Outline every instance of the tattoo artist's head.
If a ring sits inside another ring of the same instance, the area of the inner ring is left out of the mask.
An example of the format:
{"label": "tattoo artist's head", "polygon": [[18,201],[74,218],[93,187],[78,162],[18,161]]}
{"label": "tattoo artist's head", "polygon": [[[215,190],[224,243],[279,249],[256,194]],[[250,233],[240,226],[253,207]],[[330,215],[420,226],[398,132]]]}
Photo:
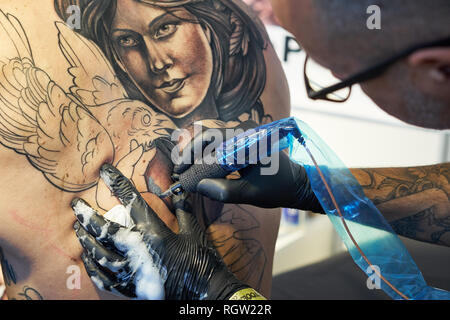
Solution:
{"label": "tattoo artist's head", "polygon": [[113,65],[122,82],[133,99],[144,100],[157,109],[174,118],[183,118],[200,108],[217,108],[218,117],[225,121],[234,120],[243,113],[259,105],[259,98],[265,85],[265,67],[262,49],[265,45],[265,41],[254,25],[247,22],[248,16],[230,0],[208,0],[202,1],[182,0],[54,0],[56,12],[65,21],[68,17],[67,10],[72,4],[81,8],[82,28],[79,32],[99,45]]}
{"label": "tattoo artist's head", "polygon": [[[311,58],[329,69],[340,79],[346,78],[413,46],[440,40],[450,36],[450,2],[446,0],[420,1],[402,0],[356,0],[352,1],[334,0],[271,0],[276,14],[283,27],[294,34]],[[418,50],[393,65],[382,75],[361,84],[363,90],[372,100],[388,113],[408,123],[428,128],[445,129],[450,128],[450,46]],[[369,5],[378,5],[381,9],[381,30],[368,30],[367,21],[370,16],[367,12]]]}

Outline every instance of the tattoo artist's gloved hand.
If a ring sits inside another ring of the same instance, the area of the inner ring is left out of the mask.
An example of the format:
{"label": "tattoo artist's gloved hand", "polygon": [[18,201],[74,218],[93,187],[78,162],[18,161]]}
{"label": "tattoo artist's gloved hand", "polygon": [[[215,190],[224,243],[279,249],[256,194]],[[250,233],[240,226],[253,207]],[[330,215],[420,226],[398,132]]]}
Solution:
{"label": "tattoo artist's gloved hand", "polygon": [[87,203],[80,199],[73,200],[72,205],[78,221],[74,225],[78,238],[85,250],[82,256],[87,272],[95,284],[101,289],[133,298],[144,299],[194,300],[199,299],[227,299],[248,286],[239,281],[228,269],[219,254],[209,243],[203,231],[190,211],[189,205],[184,196],[173,198],[180,230],[178,234],[172,232],[149,206],[136,190],[132,183],[115,168],[110,165],[104,165],[100,172],[101,177],[113,193],[128,210],[135,225],[130,229],[105,219],[91,208]]}
{"label": "tattoo artist's gloved hand", "polygon": [[[311,188],[309,179],[303,167],[291,161],[286,153],[282,152],[275,155],[279,155],[279,169],[272,175],[265,175],[261,174],[261,168],[271,166],[271,164],[264,164],[250,165],[244,169],[239,171],[241,178],[233,180],[229,179],[205,179],[200,182],[197,187],[197,192],[205,196],[214,200],[226,203],[247,204],[265,208],[275,208],[279,207],[292,208],[319,213],[324,213],[323,209]],[[216,134],[208,130],[195,137],[184,149],[180,160],[181,164],[175,166],[174,169],[175,176],[183,173],[190,167],[190,163],[200,160],[196,158],[198,150],[212,150],[210,154],[214,154],[214,148],[221,144],[214,140]],[[243,126],[244,130],[250,129],[245,123]],[[224,140],[231,138],[224,135]],[[203,158],[209,155],[202,153]]]}

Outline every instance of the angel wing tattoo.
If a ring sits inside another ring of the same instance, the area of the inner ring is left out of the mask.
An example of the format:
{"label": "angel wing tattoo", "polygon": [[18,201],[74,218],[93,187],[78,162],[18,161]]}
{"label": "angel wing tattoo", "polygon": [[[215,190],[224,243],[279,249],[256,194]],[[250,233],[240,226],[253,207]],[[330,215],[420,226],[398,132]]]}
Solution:
{"label": "angel wing tattoo", "polygon": [[171,133],[176,127],[167,116],[156,112],[141,101],[130,100],[107,59],[94,43],[73,31],[63,23],[56,23],[60,49],[70,66],[68,71],[74,82],[67,92],[51,79],[45,71],[36,66],[28,38],[18,19],[0,10],[0,37],[2,44],[0,51],[0,143],[26,157],[35,168],[41,171],[50,183],[64,191],[79,192],[94,187],[98,182],[98,168],[108,159],[114,166],[136,148],[142,148],[144,153],[155,148],[155,141],[160,138],[169,138]]}

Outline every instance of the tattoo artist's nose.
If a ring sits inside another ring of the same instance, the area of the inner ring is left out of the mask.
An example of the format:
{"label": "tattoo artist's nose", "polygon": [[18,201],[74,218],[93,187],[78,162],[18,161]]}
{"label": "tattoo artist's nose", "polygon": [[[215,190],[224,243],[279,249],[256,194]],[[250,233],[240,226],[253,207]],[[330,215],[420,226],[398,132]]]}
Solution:
{"label": "tattoo artist's nose", "polygon": [[145,37],[144,41],[146,45],[150,69],[154,74],[160,74],[164,72],[171,67],[173,63],[172,59],[168,56],[166,51],[163,47],[156,44],[152,40]]}

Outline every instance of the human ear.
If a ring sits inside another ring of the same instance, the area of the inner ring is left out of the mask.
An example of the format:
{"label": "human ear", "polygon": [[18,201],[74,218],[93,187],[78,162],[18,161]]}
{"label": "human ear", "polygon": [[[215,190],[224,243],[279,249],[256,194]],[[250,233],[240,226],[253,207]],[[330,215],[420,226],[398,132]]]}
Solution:
{"label": "human ear", "polygon": [[272,9],[278,21],[281,25],[284,28],[289,31],[293,33],[292,27],[293,15],[291,10],[294,9],[290,7],[291,4],[285,1],[279,0],[270,0],[271,6],[272,4]]}
{"label": "human ear", "polygon": [[450,101],[450,48],[443,47],[441,48],[432,48],[420,50],[414,53],[409,57],[407,62],[415,85],[423,92],[438,98]]}

